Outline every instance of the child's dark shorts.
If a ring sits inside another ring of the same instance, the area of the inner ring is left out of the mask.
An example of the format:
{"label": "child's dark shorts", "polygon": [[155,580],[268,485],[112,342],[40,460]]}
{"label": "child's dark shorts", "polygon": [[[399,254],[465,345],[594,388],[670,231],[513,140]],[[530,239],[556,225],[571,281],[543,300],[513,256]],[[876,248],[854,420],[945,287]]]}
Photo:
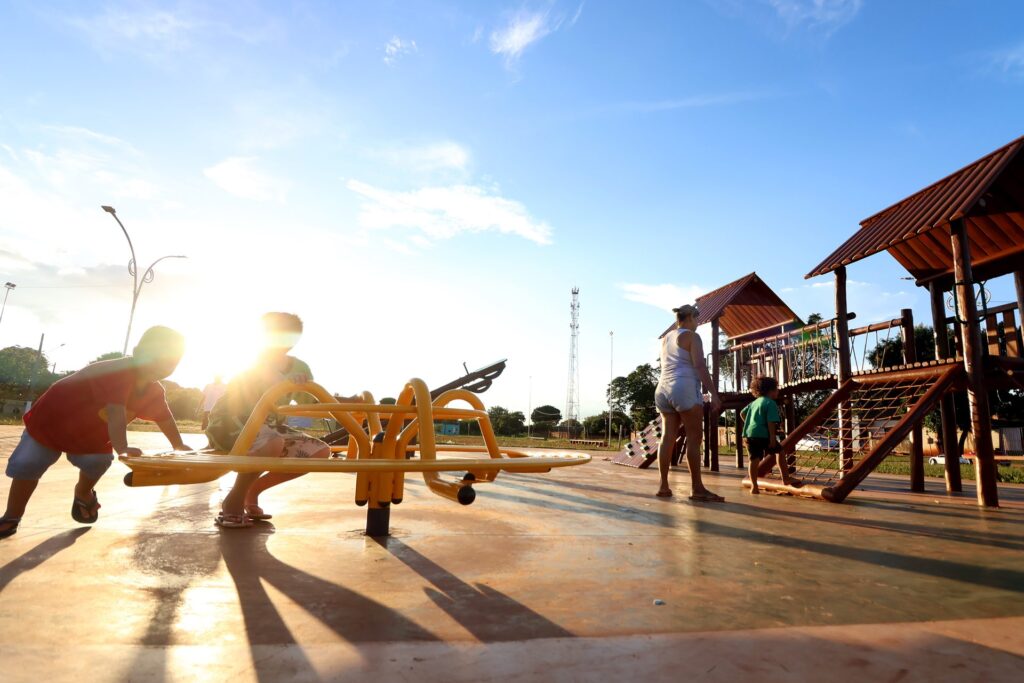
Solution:
{"label": "child's dark shorts", "polygon": [[762,437],[748,437],[745,439],[748,450],[748,455],[751,460],[761,460],[767,455],[776,452],[777,449],[770,447],[770,438]]}

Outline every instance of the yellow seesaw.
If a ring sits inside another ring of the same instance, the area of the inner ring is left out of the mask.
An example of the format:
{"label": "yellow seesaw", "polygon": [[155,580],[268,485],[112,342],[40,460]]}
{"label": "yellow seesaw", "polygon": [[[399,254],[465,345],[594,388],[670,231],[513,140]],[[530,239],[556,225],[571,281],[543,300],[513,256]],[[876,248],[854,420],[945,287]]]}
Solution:
{"label": "yellow seesaw", "polygon": [[[581,453],[530,454],[516,449],[499,449],[487,414],[479,397],[463,389],[448,390],[432,401],[426,385],[421,379],[409,379],[394,405],[377,404],[369,392],[362,393],[362,402],[338,403],[322,386],[311,382],[299,385],[285,380],[271,388],[259,400],[230,453],[184,452],[119,457],[132,471],[125,476],[125,484],[132,486],[203,483],[216,480],[228,472],[344,472],[356,474],[355,504],[368,506],[367,535],[376,536],[388,534],[390,504],[402,503],[405,472],[422,472],[427,487],[436,494],[467,506],[475,500],[474,484],[493,482],[501,471],[543,473],[553,468],[589,463],[591,456]],[[336,457],[321,459],[253,457],[245,455],[270,414],[334,419],[349,432],[348,445],[332,448]],[[476,419],[483,441],[483,446],[454,446],[436,445],[433,424],[436,419]],[[319,403],[281,406],[277,404],[284,396],[302,392],[314,397]],[[442,480],[440,472],[463,472],[461,480]],[[449,453],[486,454],[486,457],[437,457]],[[460,400],[472,408],[453,408],[448,405]],[[384,416],[388,416],[386,428],[381,421]]]}

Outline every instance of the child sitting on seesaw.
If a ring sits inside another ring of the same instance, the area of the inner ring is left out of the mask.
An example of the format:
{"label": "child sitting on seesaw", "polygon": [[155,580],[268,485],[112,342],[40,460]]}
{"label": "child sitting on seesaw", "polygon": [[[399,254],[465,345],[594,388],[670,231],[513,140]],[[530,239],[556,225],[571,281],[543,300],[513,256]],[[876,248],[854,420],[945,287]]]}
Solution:
{"label": "child sitting on seesaw", "polygon": [[[759,494],[758,471],[762,460],[767,454],[779,452],[777,433],[781,418],[776,400],[778,396],[778,382],[772,377],[760,376],[755,378],[751,384],[751,393],[756,397],[754,401],[742,409],[741,416],[743,423],[743,435],[749,454],[749,467],[748,472],[751,483],[751,494]],[[787,463],[783,461],[780,453],[779,466],[784,484],[798,486],[799,482],[791,477]]]}
{"label": "child sitting on seesaw", "polygon": [[[234,446],[251,414],[262,396],[269,388],[286,379],[301,385],[313,379],[311,369],[305,362],[288,354],[302,336],[303,324],[296,314],[275,312],[265,314],[262,319],[264,330],[264,347],[255,364],[230,382],[224,394],[211,409],[206,434],[212,447],[218,451],[229,452]],[[222,510],[214,522],[222,528],[244,528],[253,526],[253,520],[266,520],[272,518],[259,506],[259,495],[268,488],[299,477],[303,473],[272,472],[258,473],[238,473],[233,487],[222,503]],[[329,458],[331,449],[325,442],[282,425],[263,424],[247,453],[251,456],[272,457]],[[291,395],[282,399],[283,404],[293,400]],[[343,401],[357,400],[343,397]]]}
{"label": "child sitting on seesaw", "polygon": [[0,520],[0,539],[15,534],[27,505],[42,475],[65,452],[70,463],[79,469],[79,479],[75,487],[71,515],[78,523],[91,524],[97,521],[100,505],[94,487],[112,463],[114,450],[119,454],[141,455],[141,450],[127,446],[126,425],[137,417],[155,422],[175,450],[187,450],[166,402],[164,390],[158,380],[168,377],[177,366],[183,354],[184,340],[181,334],[166,327],[156,326],[145,331],[130,357],[96,362],[55,383],[41,395],[24,417],[25,431],[8,461],[6,473],[12,480],[5,514]]}

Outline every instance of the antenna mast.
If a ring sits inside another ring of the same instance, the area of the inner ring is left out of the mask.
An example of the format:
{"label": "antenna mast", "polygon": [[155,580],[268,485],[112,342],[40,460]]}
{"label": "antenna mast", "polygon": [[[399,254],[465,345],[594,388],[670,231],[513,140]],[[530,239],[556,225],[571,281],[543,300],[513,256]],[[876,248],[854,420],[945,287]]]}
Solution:
{"label": "antenna mast", "polygon": [[578,429],[580,424],[579,405],[579,377],[578,354],[579,316],[579,287],[573,287],[571,291],[572,296],[571,304],[569,366],[567,396],[564,416],[570,436]]}

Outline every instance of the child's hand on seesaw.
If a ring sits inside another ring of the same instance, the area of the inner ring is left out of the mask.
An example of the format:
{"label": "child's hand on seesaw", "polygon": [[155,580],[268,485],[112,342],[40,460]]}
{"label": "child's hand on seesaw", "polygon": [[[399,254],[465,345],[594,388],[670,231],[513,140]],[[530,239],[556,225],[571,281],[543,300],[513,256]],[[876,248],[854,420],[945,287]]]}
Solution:
{"label": "child's hand on seesaw", "polygon": [[143,455],[142,450],[134,447],[126,447],[125,451],[120,455],[133,456],[139,456]]}

